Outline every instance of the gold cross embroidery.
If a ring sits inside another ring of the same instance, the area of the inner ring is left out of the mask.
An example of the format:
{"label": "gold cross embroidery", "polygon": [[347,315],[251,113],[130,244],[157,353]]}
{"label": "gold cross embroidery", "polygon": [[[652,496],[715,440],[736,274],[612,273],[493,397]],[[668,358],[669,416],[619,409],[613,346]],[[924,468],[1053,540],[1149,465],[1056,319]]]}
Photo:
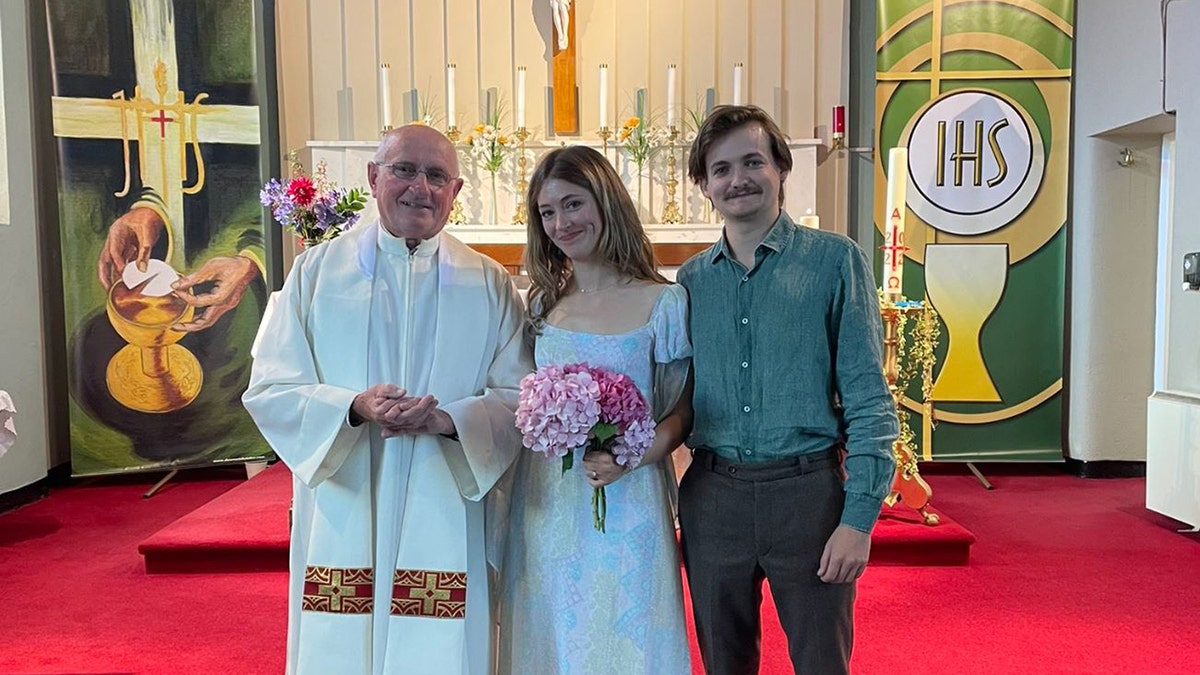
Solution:
{"label": "gold cross embroidery", "polygon": [[341,570],[331,570],[330,584],[319,585],[317,590],[319,595],[330,597],[330,611],[337,612],[341,611],[342,607],[342,597],[345,596],[355,597],[355,591],[354,586],[343,583],[343,574]]}
{"label": "gold cross embroidery", "polygon": [[439,577],[436,573],[431,573],[426,575],[424,582],[425,586],[418,588],[411,588],[409,594],[410,599],[418,599],[422,601],[422,614],[430,616],[433,615],[436,602],[442,600],[448,600],[452,597],[449,590],[438,589]]}

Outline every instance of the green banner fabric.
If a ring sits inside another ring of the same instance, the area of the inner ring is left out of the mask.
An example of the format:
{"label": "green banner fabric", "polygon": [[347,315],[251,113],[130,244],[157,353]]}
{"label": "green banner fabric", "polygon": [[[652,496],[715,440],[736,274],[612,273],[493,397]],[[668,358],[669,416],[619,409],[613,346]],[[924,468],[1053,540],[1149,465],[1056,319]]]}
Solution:
{"label": "green banner fabric", "polygon": [[254,0],[110,0],[103,2],[47,1],[54,94],[51,106],[59,157],[60,238],[70,404],[69,416],[73,474],[81,475],[196,466],[261,458],[270,452],[239,400],[249,380],[250,350],[267,299],[263,213],[257,197],[264,178],[261,144],[259,86],[263,76],[256,64],[256,25]]}
{"label": "green banner fabric", "polygon": [[[911,300],[928,300],[942,320],[933,391],[933,421],[922,415],[920,383],[911,383],[904,401],[911,414],[920,457],[942,461],[1062,460],[1064,314],[1074,0],[879,0],[876,39],[876,137],[874,208],[877,245],[883,247],[889,177],[906,180],[902,293]],[[900,166],[888,166],[891,148],[907,148],[907,160]],[[881,249],[875,258],[882,270],[886,256]]]}

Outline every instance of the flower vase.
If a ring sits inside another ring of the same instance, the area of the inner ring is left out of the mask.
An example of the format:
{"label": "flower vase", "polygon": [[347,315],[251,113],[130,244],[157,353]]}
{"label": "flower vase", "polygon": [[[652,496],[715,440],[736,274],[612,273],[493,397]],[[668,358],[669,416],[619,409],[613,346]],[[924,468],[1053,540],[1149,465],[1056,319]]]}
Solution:
{"label": "flower vase", "polygon": [[491,192],[490,219],[490,224],[498,224],[498,218],[496,176],[495,172],[490,172]]}

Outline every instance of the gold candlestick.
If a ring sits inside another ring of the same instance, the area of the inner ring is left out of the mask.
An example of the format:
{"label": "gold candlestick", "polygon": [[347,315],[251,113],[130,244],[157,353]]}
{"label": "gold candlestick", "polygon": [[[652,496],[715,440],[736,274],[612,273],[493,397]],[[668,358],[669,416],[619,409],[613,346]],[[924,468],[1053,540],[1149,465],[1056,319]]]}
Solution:
{"label": "gold candlestick", "polygon": [[[882,292],[880,309],[884,325],[884,375],[895,404],[900,423],[900,435],[892,446],[897,467],[891,492],[885,500],[890,507],[900,500],[918,512],[926,525],[935,526],[941,521],[937,515],[928,511],[933,489],[920,476],[916,455],[910,443],[913,435],[908,425],[909,416],[902,403],[907,377],[913,375],[914,365],[920,369],[924,402],[922,408],[926,428],[931,431],[933,410],[931,405],[933,345],[937,338],[936,318],[932,309],[927,303],[906,301]],[[916,355],[904,347],[904,327],[909,317],[916,317],[920,323],[917,331],[920,344],[914,345]],[[930,434],[926,433],[923,439],[926,444],[932,441]],[[906,379],[902,382],[902,370]]]}
{"label": "gold candlestick", "polygon": [[602,142],[602,153],[607,159],[607,155],[609,140],[614,134],[608,126],[602,126],[597,133]]}
{"label": "gold candlestick", "polygon": [[667,199],[661,219],[662,224],[677,224],[683,221],[682,214],[676,200],[676,190],[678,183],[676,179],[676,160],[674,152],[675,145],[678,135],[678,129],[672,124],[668,131],[668,143],[667,178],[665,182],[667,193]]}
{"label": "gold candlestick", "polygon": [[522,126],[516,130],[514,134],[518,140],[518,159],[519,177],[517,195],[517,208],[512,220],[512,224],[523,225],[527,223],[528,216],[527,212],[525,194],[527,183],[525,178],[527,162],[526,153],[526,142],[530,135],[526,128]]}
{"label": "gold candlestick", "polygon": [[[461,202],[456,198],[453,203],[451,212],[448,217],[448,222],[452,224],[466,224],[466,217]],[[452,124],[447,129],[445,134],[454,146],[457,154],[458,148],[458,143],[460,136],[460,131],[456,125]]]}

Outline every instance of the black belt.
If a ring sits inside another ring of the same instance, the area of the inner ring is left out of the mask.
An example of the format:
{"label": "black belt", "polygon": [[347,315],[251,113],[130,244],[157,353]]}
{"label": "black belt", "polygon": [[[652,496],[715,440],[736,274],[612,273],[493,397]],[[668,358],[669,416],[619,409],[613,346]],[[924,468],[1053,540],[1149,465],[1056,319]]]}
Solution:
{"label": "black belt", "polygon": [[693,463],[710,471],[748,481],[769,480],[804,474],[826,469],[840,467],[842,460],[842,445],[838,444],[824,451],[800,454],[776,460],[748,463],[735,461],[723,458],[704,446],[693,449]]}

